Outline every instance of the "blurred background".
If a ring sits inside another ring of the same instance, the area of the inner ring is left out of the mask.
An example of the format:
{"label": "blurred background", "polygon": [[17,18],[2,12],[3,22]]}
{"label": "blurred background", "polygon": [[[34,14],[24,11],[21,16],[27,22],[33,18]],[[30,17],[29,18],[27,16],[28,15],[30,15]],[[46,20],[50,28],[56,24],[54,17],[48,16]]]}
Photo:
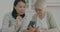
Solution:
{"label": "blurred background", "polygon": [[[51,11],[54,15],[55,18],[59,28],[60,24],[60,0],[47,0],[47,11]],[[13,4],[14,0],[0,0],[0,28],[1,30],[3,19],[4,15],[9,12],[12,11],[13,7]],[[34,4],[36,0],[26,0],[27,4],[27,5],[26,8],[27,6],[26,12],[26,16],[27,14],[28,21],[30,21],[33,14],[35,13],[34,8]]]}

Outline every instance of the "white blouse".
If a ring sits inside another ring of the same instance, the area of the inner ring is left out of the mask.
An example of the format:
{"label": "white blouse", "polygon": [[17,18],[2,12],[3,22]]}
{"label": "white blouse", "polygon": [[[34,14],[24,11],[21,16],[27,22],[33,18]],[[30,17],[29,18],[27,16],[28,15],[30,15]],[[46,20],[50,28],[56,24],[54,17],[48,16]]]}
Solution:
{"label": "white blouse", "polygon": [[40,26],[40,32],[42,32],[43,29],[48,29],[48,26],[46,20],[47,22],[47,17],[45,16],[42,20],[38,18],[40,17],[37,17],[37,24],[36,22],[37,26]]}

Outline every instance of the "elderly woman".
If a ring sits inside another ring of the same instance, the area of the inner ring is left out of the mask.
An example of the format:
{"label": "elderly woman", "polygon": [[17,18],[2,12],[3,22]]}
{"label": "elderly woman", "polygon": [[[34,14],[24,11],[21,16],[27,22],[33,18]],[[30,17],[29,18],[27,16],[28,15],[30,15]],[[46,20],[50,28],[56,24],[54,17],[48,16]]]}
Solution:
{"label": "elderly woman", "polygon": [[32,19],[29,24],[27,28],[29,28],[23,31],[24,32],[59,32],[57,25],[54,18],[52,13],[50,11],[46,11],[46,5],[47,7],[46,2],[48,1],[44,0],[37,0],[35,4],[35,9],[36,13],[32,16]]}
{"label": "elderly woman", "polygon": [[57,25],[54,18],[52,13],[50,11],[46,11],[46,5],[47,7],[46,2],[48,1],[44,0],[37,0],[35,4],[35,9],[36,13],[32,16],[32,19],[29,24],[27,28],[29,28],[23,31],[24,32],[59,32]]}
{"label": "elderly woman", "polygon": [[52,13],[50,11],[46,11],[46,2],[48,1],[44,0],[37,0],[37,2],[35,4],[35,8],[36,14],[34,14],[31,21],[35,21],[35,27],[38,27],[39,25],[38,31],[43,32],[58,32],[58,28],[54,18]]}

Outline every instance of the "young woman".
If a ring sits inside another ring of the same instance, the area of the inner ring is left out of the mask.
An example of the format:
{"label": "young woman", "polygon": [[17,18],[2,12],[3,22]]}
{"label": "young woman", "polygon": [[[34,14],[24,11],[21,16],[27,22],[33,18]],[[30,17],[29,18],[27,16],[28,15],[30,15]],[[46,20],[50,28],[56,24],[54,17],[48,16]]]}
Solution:
{"label": "young woman", "polygon": [[25,28],[29,25],[26,23],[29,23],[25,21],[27,21],[25,13],[26,5],[26,4],[25,0],[15,0],[14,3],[13,11],[8,13],[4,16],[2,27],[2,32],[17,32],[18,30],[18,32],[24,29],[27,29]]}

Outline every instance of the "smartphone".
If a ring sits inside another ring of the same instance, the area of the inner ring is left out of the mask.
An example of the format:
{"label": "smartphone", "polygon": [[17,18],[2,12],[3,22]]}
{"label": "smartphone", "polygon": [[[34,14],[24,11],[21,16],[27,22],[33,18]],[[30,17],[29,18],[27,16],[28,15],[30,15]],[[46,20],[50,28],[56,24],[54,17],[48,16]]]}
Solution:
{"label": "smartphone", "polygon": [[35,25],[35,21],[30,21],[29,26],[28,24],[28,28],[30,26],[34,28]]}

